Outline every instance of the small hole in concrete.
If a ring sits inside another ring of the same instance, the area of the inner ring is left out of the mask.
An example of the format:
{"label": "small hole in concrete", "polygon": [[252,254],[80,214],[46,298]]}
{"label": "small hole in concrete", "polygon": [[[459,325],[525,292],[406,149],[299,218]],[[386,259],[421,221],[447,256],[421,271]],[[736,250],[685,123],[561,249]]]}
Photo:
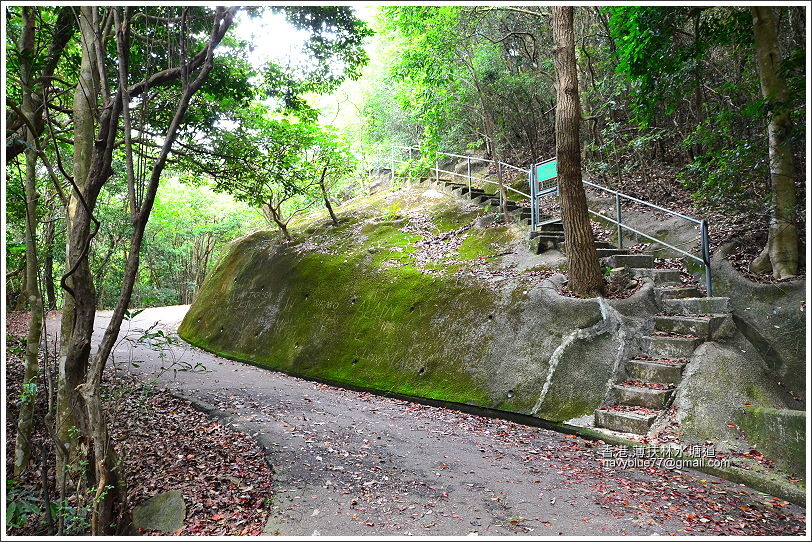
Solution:
{"label": "small hole in concrete", "polygon": [[511,398],[514,396],[514,390],[509,390],[506,397]]}
{"label": "small hole in concrete", "polygon": [[426,369],[427,368],[423,367],[419,370],[418,374],[421,375],[423,375],[425,373]]}
{"label": "small hole in concrete", "polygon": [[357,364],[359,360],[356,358],[357,359],[353,359],[352,364],[352,365],[356,365]]}
{"label": "small hole in concrete", "polygon": [[489,314],[488,317],[489,320],[493,320],[494,316],[493,314]]}

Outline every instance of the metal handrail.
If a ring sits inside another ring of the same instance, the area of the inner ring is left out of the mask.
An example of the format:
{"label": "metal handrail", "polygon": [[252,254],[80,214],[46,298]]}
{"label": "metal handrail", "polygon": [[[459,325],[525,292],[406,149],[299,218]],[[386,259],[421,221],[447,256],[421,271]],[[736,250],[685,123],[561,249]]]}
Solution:
{"label": "metal handrail", "polygon": [[[712,273],[710,262],[710,246],[707,221],[703,219],[696,219],[666,208],[622,193],[604,186],[583,180],[583,184],[615,195],[615,219],[601,213],[588,209],[591,214],[598,216],[608,221],[616,226],[617,230],[618,247],[623,248],[623,231],[626,230],[673,250],[703,265],[704,269],[706,291],[708,296],[713,296]],[[700,247],[701,257],[674,246],[662,240],[642,232],[624,223],[622,219],[622,209],[621,198],[637,203],[680,218],[696,224],[700,227]],[[532,177],[534,169],[540,164],[535,164],[531,169],[531,191],[534,195],[533,199],[538,200],[540,195],[537,188],[538,181],[534,182]],[[539,202],[533,200],[532,223],[534,229],[538,222]]]}
{"label": "metal handrail", "polygon": [[[592,214],[607,220],[617,227],[618,248],[623,248],[623,231],[626,230],[677,252],[703,265],[705,269],[705,283],[708,297],[713,295],[712,274],[710,264],[710,247],[707,220],[697,219],[594,183],[584,180],[585,185],[615,195],[615,219],[596,211],[587,210]],[[472,180],[501,186],[505,189],[530,199],[531,205],[531,227],[534,232],[540,220],[539,198],[550,191],[538,191],[540,182],[534,178],[534,171],[538,166],[553,161],[555,157],[532,165],[527,169],[502,162],[473,156],[442,152],[435,152],[435,163],[432,169],[438,182],[440,173],[446,174],[467,179],[470,192]],[[642,232],[622,222],[622,198],[697,224],[700,228],[700,243],[701,257],[674,246],[662,240]],[[506,167],[528,175],[531,194],[527,194],[504,184],[471,174],[471,161],[484,162],[497,165],[501,179],[501,168]],[[390,156],[392,181],[395,177],[395,163],[409,164],[412,160],[412,151],[420,152],[419,148],[408,146],[392,146]],[[440,169],[439,156],[463,159],[467,161],[467,174]],[[409,160],[396,159],[394,149],[409,150]],[[500,205],[502,202],[502,190],[499,194]]]}
{"label": "metal handrail", "polygon": [[592,187],[614,194],[643,205],[653,208],[698,224],[701,224],[702,220],[696,219],[654,204],[622,193],[594,183],[584,180],[583,183]]}

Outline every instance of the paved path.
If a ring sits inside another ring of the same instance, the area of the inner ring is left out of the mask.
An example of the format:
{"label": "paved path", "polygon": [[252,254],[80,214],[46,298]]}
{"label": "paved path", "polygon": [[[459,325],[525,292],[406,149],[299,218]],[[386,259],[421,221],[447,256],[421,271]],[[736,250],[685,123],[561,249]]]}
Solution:
{"label": "paved path", "polygon": [[[316,383],[214,356],[183,343],[163,353],[123,341],[116,350],[115,361],[121,369],[136,372],[195,402],[223,420],[254,436],[267,449],[275,470],[273,511],[265,530],[267,534],[296,535],[362,535],[385,534],[439,535],[521,535],[716,534],[790,533],[792,529],[805,531],[804,510],[732,483],[697,473],[649,469],[625,470],[603,465],[600,458],[607,450],[599,444],[538,428]],[[148,309],[137,316],[131,327],[144,329],[159,321],[159,327],[174,333],[188,306]],[[98,313],[99,334],[109,320],[109,312]]]}

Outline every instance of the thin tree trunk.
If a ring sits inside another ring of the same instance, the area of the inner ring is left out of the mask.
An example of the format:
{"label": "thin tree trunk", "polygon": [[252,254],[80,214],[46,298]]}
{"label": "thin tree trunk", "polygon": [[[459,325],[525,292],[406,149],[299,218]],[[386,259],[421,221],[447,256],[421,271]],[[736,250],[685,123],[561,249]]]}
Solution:
{"label": "thin tree trunk", "polygon": [[[24,377],[22,387],[22,402],[19,414],[15,446],[14,475],[18,476],[28,467],[32,449],[33,417],[37,391],[36,385],[39,374],[39,349],[41,337],[43,314],[43,305],[37,278],[36,225],[37,196],[36,189],[36,171],[37,153],[34,142],[36,136],[30,129],[27,133],[28,147],[25,153],[26,165],[26,175],[24,183],[26,202],[26,230],[25,228],[27,295],[31,310],[30,324],[27,337]],[[22,110],[30,119],[33,113],[32,86],[32,67],[34,52],[34,7],[24,6],[22,10],[23,30],[20,41],[21,61],[20,69],[23,95],[22,102]]]}
{"label": "thin tree trunk", "polygon": [[334,226],[338,226],[339,224],[336,216],[331,205],[325,185],[325,179],[329,166],[329,162],[324,166],[319,183],[323,198],[325,206],[329,213]]}
{"label": "thin tree trunk", "polygon": [[557,96],[556,119],[556,135],[558,178],[569,271],[569,289],[579,295],[589,297],[601,294],[603,287],[603,279],[600,272],[594,238],[589,219],[585,193],[582,181],[579,124],[580,120],[578,88],[573,25],[573,7],[553,7],[553,24],[555,40],[555,65]]}
{"label": "thin tree trunk", "polygon": [[[236,8],[227,9],[218,7],[205,57],[198,74],[192,82],[188,81],[189,71],[182,76],[183,92],[168,130],[158,158],[153,166],[144,199],[137,213],[119,298],[96,354],[89,364],[85,381],[76,388],[86,404],[87,435],[91,438],[95,469],[95,494],[93,501],[91,532],[95,535],[126,533],[132,527],[126,504],[126,484],[121,469],[117,467],[118,459],[110,439],[100,395],[101,379],[108,358],[117,339],[124,316],[128,307],[138,272],[143,235],[154,203],[161,176],[173,144],[192,97],[205,82],[213,66],[213,53],[232,21]],[[104,169],[91,169],[91,175],[95,172],[94,185],[100,188],[103,176],[109,177],[109,164],[111,154],[104,159],[108,164]],[[121,114],[121,109],[117,109],[111,122]],[[121,91],[120,87],[116,103],[120,105]],[[119,63],[127,64],[127,58],[119,58]],[[108,140],[108,145],[115,142]]]}
{"label": "thin tree trunk", "polygon": [[[79,20],[81,59],[78,80],[73,102],[74,146],[73,176],[76,187],[70,194],[66,208],[66,274],[79,259],[84,242],[84,236],[73,230],[80,211],[84,211],[80,198],[86,188],[92,157],[94,134],[94,116],[97,100],[98,76],[95,72],[94,30],[91,23],[92,15],[90,6],[82,6],[79,10]],[[60,349],[57,382],[57,394],[55,434],[72,457],[65,457],[57,453],[56,470],[58,481],[66,470],[64,462],[72,462],[78,443],[76,428],[77,423],[75,410],[82,411],[82,406],[74,403],[78,398],[74,391],[84,378],[85,365],[76,350],[71,356],[76,308],[75,295],[63,295],[63,304],[60,328]],[[86,261],[78,263],[77,271],[64,279],[66,285],[75,290],[74,284],[89,274]],[[89,352],[89,335],[81,342],[83,351]],[[95,306],[95,292],[87,291],[88,298]],[[90,325],[92,331],[92,319]]]}
{"label": "thin tree trunk", "polygon": [[25,272],[25,262],[23,268],[22,284],[18,295],[12,308],[12,312],[21,312],[25,310],[27,299],[28,284],[27,275]]}
{"label": "thin tree trunk", "polygon": [[47,299],[47,310],[55,310],[57,306],[56,292],[53,274],[53,246],[55,238],[54,217],[51,216],[45,226],[44,239],[43,272],[43,278]]}
{"label": "thin tree trunk", "polygon": [[283,219],[281,209],[273,206],[271,201],[267,206],[267,212],[272,220],[277,226],[284,237],[287,241],[291,241],[292,237],[289,232],[287,227],[287,223]]}
{"label": "thin tree trunk", "polygon": [[773,11],[769,6],[752,7],[756,56],[759,71],[762,94],[770,106],[768,129],[771,182],[773,204],[767,244],[761,254],[751,263],[751,270],[758,273],[766,273],[771,270],[774,277],[779,279],[795,276],[798,268],[798,236],[796,222],[796,203],[795,182],[796,174],[790,137],[792,125],[787,103],[789,98],[786,83],[779,70],[781,60]]}

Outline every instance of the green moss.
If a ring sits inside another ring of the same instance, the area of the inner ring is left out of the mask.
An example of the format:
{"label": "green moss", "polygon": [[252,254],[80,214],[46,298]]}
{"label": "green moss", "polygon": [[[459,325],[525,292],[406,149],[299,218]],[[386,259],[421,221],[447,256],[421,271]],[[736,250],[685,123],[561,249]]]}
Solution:
{"label": "green moss", "polygon": [[490,404],[488,390],[483,388],[483,381],[468,372],[466,362],[472,352],[467,346],[447,342],[434,320],[438,308],[453,308],[456,326],[462,329],[475,325],[483,311],[493,310],[494,296],[482,295],[473,300],[464,297],[464,286],[423,274],[412,266],[376,270],[352,257],[317,254],[297,254],[280,248],[263,254],[242,245],[235,248],[207,282],[178,331],[184,339],[213,352],[293,374],[386,391],[465,403]]}
{"label": "green moss", "polygon": [[[526,332],[529,324],[547,330],[546,321],[566,321],[569,326],[587,317],[601,318],[597,308],[564,318],[555,316],[556,307],[550,306],[541,319],[528,324],[526,290],[534,286],[534,281],[502,282],[497,289],[469,277],[457,278],[452,273],[472,264],[438,260],[425,266],[444,272],[428,275],[415,267],[413,253],[420,236],[402,231],[408,222],[394,216],[412,212],[421,202],[414,192],[405,192],[395,214],[391,195],[376,195],[367,203],[352,201],[352,212],[337,228],[329,224],[326,214],[309,216],[296,226],[303,235],[296,243],[281,243],[277,232],[260,232],[237,242],[208,278],[178,331],[185,340],[216,354],[308,378],[405,395],[525,412],[532,411],[543,383],[549,351]],[[502,252],[517,240],[511,227],[470,228],[459,250],[460,259],[470,261]],[[459,202],[446,200],[424,208],[439,232],[456,230],[481,215],[481,211],[461,212]],[[560,421],[592,410],[581,395],[602,398],[580,385],[571,396],[547,400],[544,416]],[[521,364],[502,364],[518,340],[533,369],[523,372]],[[605,378],[595,389],[605,388]]]}
{"label": "green moss", "polygon": [[471,229],[459,248],[459,259],[464,260],[473,260],[501,252],[512,240],[512,236],[508,227],[504,226],[499,226],[482,229]]}
{"label": "green moss", "polygon": [[775,460],[782,467],[797,476],[803,476],[805,471],[806,449],[805,429],[806,423],[806,414],[802,411],[780,410],[771,408],[743,407],[736,421],[750,443],[756,446],[771,459]]}
{"label": "green moss", "polygon": [[456,201],[450,205],[443,203],[435,205],[429,212],[433,223],[437,230],[437,233],[444,233],[458,229],[472,222],[472,221],[483,214],[479,208],[465,212],[461,212]]}

